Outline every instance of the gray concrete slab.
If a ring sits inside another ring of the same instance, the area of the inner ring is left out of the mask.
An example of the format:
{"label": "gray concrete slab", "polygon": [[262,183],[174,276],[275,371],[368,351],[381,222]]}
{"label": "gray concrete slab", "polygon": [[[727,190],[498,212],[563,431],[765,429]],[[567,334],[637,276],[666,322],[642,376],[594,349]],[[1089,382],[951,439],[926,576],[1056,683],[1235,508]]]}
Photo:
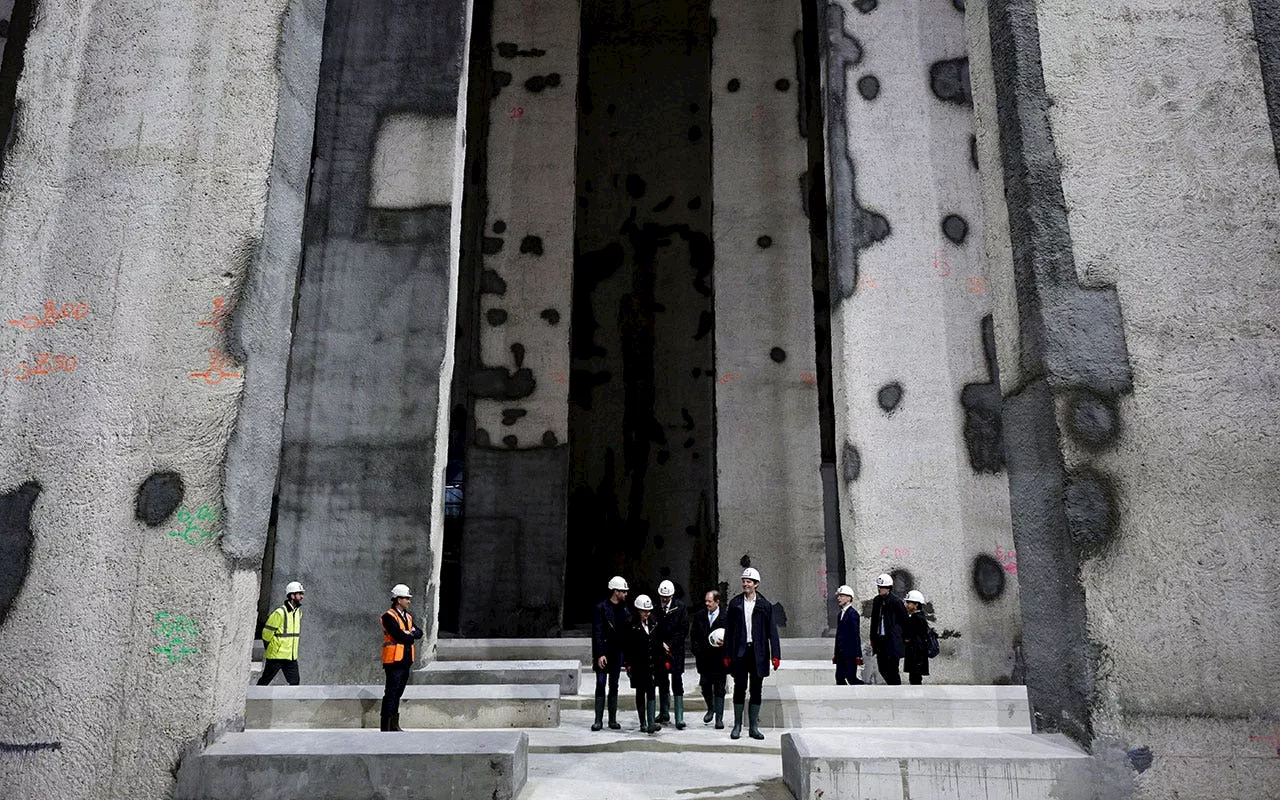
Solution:
{"label": "gray concrete slab", "polygon": [[[558,685],[410,686],[406,688],[400,704],[401,727],[430,729],[527,728],[556,727],[560,718],[560,690]],[[249,686],[245,716],[245,729],[269,729],[379,728],[383,686],[362,685],[306,685],[300,686]]]}
{"label": "gray concrete slab", "polygon": [[556,660],[462,661],[436,661],[414,671],[411,679],[413,684],[432,685],[555,684],[559,686],[562,695],[575,695],[579,692],[582,664],[574,659]]}
{"label": "gray concrete slab", "polygon": [[227,734],[201,752],[183,761],[175,797],[179,800],[242,800],[246,798],[304,798],[315,800],[470,800],[477,797],[514,800],[526,782],[528,763],[528,735],[517,731],[411,731],[391,735],[373,731],[254,731]]}
{"label": "gray concrete slab", "polygon": [[1095,796],[1091,785],[1091,759],[1064,736],[1005,732],[883,728],[867,729],[791,731],[781,737],[784,782],[796,798],[875,798],[879,800],[967,800],[978,796],[990,800],[1081,800]]}

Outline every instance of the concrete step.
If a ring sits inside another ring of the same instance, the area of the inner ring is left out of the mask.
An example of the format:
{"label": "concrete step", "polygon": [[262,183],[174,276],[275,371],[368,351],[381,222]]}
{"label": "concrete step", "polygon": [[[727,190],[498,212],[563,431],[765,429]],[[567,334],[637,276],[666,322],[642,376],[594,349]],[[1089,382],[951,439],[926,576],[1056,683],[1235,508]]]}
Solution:
{"label": "concrete step", "polygon": [[1091,789],[1092,763],[1089,756],[1063,736],[1005,732],[878,728],[865,729],[789,731],[781,737],[784,782],[796,798],[875,798],[879,800],[1043,800],[1084,800],[1097,796]]}
{"label": "concrete step", "polygon": [[[400,704],[400,720],[402,728],[431,729],[526,728],[556,727],[560,720],[560,686],[548,685],[407,686]],[[247,729],[287,729],[380,728],[383,687],[374,685],[305,685],[301,686],[249,686],[244,724]]]}
{"label": "concrete step", "polygon": [[225,734],[201,752],[182,761],[175,796],[178,800],[242,800],[246,798],[307,798],[311,800],[346,800],[377,797],[386,800],[408,800],[414,798],[514,800],[526,783],[528,771],[528,737],[521,731],[417,731],[398,733],[331,731],[255,731]]}
{"label": "concrete step", "polygon": [[[591,658],[591,638],[566,637],[562,638],[512,638],[440,639],[437,645],[437,660],[448,661],[541,660],[575,659],[589,665]],[[788,660],[824,660],[829,663],[834,647],[834,639],[817,637],[797,637],[781,639],[781,649],[784,662]]]}
{"label": "concrete step", "polygon": [[581,678],[582,666],[577,660],[564,660],[457,661],[436,661],[413,671],[411,679],[412,684],[434,685],[557,684],[564,695],[578,694]]}
{"label": "concrete step", "polygon": [[[779,669],[773,670],[767,680],[774,685],[835,685],[835,666],[827,660],[792,660],[784,661]],[[691,661],[683,674],[683,680],[686,693],[697,694],[700,677]],[[590,694],[594,693],[595,674],[591,666],[582,666],[580,679],[581,693]],[[625,685],[626,679],[625,672],[621,679]],[[484,663],[501,663],[499,662],[480,662]],[[728,679],[732,686],[732,677]]]}

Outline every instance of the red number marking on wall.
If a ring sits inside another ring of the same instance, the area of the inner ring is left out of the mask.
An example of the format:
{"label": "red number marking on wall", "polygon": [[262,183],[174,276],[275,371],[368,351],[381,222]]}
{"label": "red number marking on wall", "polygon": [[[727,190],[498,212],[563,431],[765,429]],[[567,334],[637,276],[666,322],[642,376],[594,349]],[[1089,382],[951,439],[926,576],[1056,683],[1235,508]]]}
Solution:
{"label": "red number marking on wall", "polygon": [[948,277],[951,273],[951,266],[946,260],[940,257],[941,255],[939,252],[935,251],[933,259],[933,268],[935,272],[939,277],[944,278]]}
{"label": "red number marking on wall", "polygon": [[14,368],[0,370],[0,375],[11,376],[16,380],[27,380],[36,375],[46,375],[61,372],[73,372],[78,364],[78,360],[74,356],[41,352],[34,354],[34,365],[25,361],[21,362]]}
{"label": "red number marking on wall", "polygon": [[801,372],[801,381],[807,385],[813,386],[817,384],[816,374],[813,372]]}
{"label": "red number marking on wall", "polygon": [[726,384],[740,377],[740,375],[736,373],[724,373],[717,381],[722,384]]}
{"label": "red number marking on wall", "polygon": [[230,310],[226,303],[225,298],[221,297],[217,297],[213,299],[213,308],[207,319],[197,321],[200,326],[210,326],[219,331],[223,331],[223,325]]}
{"label": "red number marking on wall", "polygon": [[516,106],[510,109],[509,115],[512,120],[517,120],[523,117],[525,113],[525,108]]}
{"label": "red number marking on wall", "polygon": [[982,295],[986,293],[987,289],[985,278],[981,276],[974,276],[972,275],[967,277],[966,284],[967,291],[973,294]]}
{"label": "red number marking on wall", "polygon": [[558,384],[564,384],[568,383],[567,375],[563,372],[553,372],[552,377],[553,381]]}
{"label": "red number marking on wall", "polygon": [[1017,574],[1016,557],[1016,549],[1011,549],[1005,550],[999,545],[997,545],[996,552],[996,559],[1001,562],[1005,570],[1011,574]]}
{"label": "red number marking on wall", "polygon": [[757,104],[752,111],[752,119],[756,121],[763,121],[766,115],[766,107],[762,104]]}
{"label": "red number marking on wall", "polygon": [[1275,751],[1277,758],[1280,758],[1280,730],[1278,730],[1276,735],[1268,737],[1266,736],[1254,736],[1252,735],[1248,738],[1252,741],[1263,741],[1275,746]]}
{"label": "red number marking on wall", "polygon": [[227,378],[238,378],[242,377],[241,373],[226,371],[223,367],[233,366],[228,358],[217,350],[211,350],[207,350],[210,355],[210,364],[208,368],[202,371],[189,373],[189,377],[203,379],[207,385],[217,385]]}
{"label": "red number marking on wall", "polygon": [[42,312],[24,316],[19,319],[8,320],[8,324],[28,330],[43,326],[49,326],[54,325],[61,321],[71,319],[78,320],[83,318],[90,312],[87,304],[76,302],[63,303],[60,307],[55,301],[45,301]]}
{"label": "red number marking on wall", "polygon": [[865,291],[879,288],[879,284],[876,280],[865,276],[860,276],[857,281],[856,290],[859,291]]}
{"label": "red number marking on wall", "polygon": [[891,547],[885,546],[880,552],[880,557],[891,557],[899,559],[911,559],[911,549],[906,547]]}

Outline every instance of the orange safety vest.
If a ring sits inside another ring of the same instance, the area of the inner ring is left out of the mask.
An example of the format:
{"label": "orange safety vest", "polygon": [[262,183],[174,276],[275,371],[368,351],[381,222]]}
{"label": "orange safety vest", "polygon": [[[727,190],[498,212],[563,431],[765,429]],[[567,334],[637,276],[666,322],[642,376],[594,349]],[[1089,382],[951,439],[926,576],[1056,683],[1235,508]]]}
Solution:
{"label": "orange safety vest", "polygon": [[[396,663],[403,660],[405,645],[397,641],[384,630],[384,642],[382,648],[382,661],[383,665]],[[413,615],[407,611],[402,613],[393,607],[388,611],[397,622],[401,630],[406,633],[410,633],[413,628]],[[409,645],[411,662],[416,660],[416,645]]]}

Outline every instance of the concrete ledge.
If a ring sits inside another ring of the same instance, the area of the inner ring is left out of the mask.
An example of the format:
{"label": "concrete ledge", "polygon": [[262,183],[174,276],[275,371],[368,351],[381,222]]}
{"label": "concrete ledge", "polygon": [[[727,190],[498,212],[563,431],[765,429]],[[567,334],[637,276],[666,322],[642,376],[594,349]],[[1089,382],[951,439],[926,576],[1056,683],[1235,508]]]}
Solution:
{"label": "concrete ledge", "polygon": [[[556,685],[420,686],[407,686],[400,705],[401,727],[423,729],[524,728],[557,727],[560,717],[560,688]],[[308,686],[249,686],[245,718],[245,729],[269,729],[379,728],[383,686],[312,685]]]}
{"label": "concrete ledge", "polygon": [[560,686],[561,695],[573,695],[578,694],[582,667],[578,660],[562,660],[453,661],[435,661],[413,672],[412,683],[424,685],[480,685],[555,684]]}
{"label": "concrete ledge", "polygon": [[1091,787],[1092,763],[1087,755],[1063,736],[980,731],[913,729],[884,730],[796,731],[781,735],[784,782],[796,798],[875,798],[879,800],[970,800],[977,797],[999,800],[1085,800],[1096,797]]}
{"label": "concrete ledge", "polygon": [[178,776],[176,800],[243,800],[247,798],[306,798],[310,800],[468,800],[475,798],[515,799],[527,780],[528,738],[523,732],[420,731],[397,733],[351,731],[252,732],[226,734],[205,750],[184,760]]}

